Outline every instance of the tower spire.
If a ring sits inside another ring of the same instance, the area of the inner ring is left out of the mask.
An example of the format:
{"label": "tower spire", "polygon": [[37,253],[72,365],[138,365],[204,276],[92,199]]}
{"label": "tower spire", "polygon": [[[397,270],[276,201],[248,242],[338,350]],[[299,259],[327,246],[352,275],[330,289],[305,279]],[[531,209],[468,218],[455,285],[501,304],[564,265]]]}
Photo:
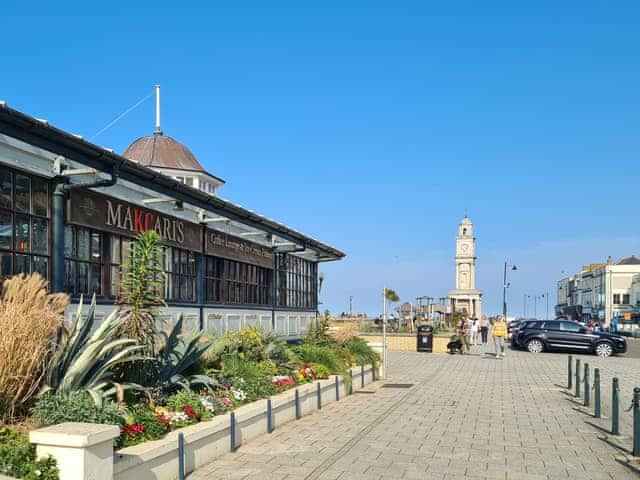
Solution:
{"label": "tower spire", "polygon": [[160,120],[160,85],[156,83],[155,87],[156,93],[156,117],[154,134],[162,135],[161,125]]}

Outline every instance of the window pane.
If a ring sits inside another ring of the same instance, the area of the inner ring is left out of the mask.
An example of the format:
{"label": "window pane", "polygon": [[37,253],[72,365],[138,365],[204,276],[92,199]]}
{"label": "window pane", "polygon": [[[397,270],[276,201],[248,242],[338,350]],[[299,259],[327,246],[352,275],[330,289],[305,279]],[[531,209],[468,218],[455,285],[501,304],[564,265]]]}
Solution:
{"label": "window pane", "polygon": [[77,265],[78,273],[78,288],[77,293],[81,293],[86,294],[88,291],[89,282],[88,281],[88,264],[79,262]]}
{"label": "window pane", "polygon": [[33,242],[32,251],[35,253],[48,254],[48,220],[33,217],[33,224],[32,237]]}
{"label": "window pane", "polygon": [[30,250],[30,232],[29,217],[25,215],[16,215],[15,220],[15,247],[17,251],[25,252]]}
{"label": "window pane", "polygon": [[101,264],[92,264],[90,267],[90,283],[88,292],[92,294],[92,293],[96,293],[98,296],[101,292]]}
{"label": "window pane", "polygon": [[111,246],[111,263],[114,263],[119,264],[120,262],[120,256],[121,250],[120,239],[118,236],[114,236],[112,235],[110,240]]}
{"label": "window pane", "polygon": [[0,211],[0,248],[11,249],[12,245],[12,231],[13,233],[12,215],[9,213]]}
{"label": "window pane", "polygon": [[84,260],[89,260],[90,242],[89,235],[89,231],[82,228],[78,228],[76,232],[77,238],[77,258]]}
{"label": "window pane", "polygon": [[15,178],[15,210],[30,213],[30,195],[31,191],[30,186],[30,178],[16,173]]}
{"label": "window pane", "polygon": [[4,279],[9,276],[13,274],[11,263],[12,265],[12,255],[9,253],[4,253],[0,252],[0,279]]}
{"label": "window pane", "polygon": [[119,294],[120,288],[120,282],[121,280],[120,275],[121,275],[120,271],[120,267],[114,266],[115,267],[111,267],[111,294],[115,296]]}
{"label": "window pane", "polygon": [[4,170],[0,172],[0,207],[7,208],[11,208],[12,206],[11,196],[12,188],[12,177],[9,171]]}
{"label": "window pane", "polygon": [[66,293],[72,294],[76,292],[75,286],[75,282],[76,262],[72,261],[65,261],[65,269],[64,288]]}
{"label": "window pane", "polygon": [[48,257],[33,256],[33,271],[40,273],[41,276],[46,279],[48,278]]}
{"label": "window pane", "polygon": [[74,227],[67,225],[64,229],[64,255],[67,257],[73,257],[75,252],[74,237]]}
{"label": "window pane", "polygon": [[92,232],[90,240],[91,256],[91,261],[101,261],[101,234],[97,232]]}
{"label": "window pane", "polygon": [[16,255],[14,262],[14,274],[22,273],[29,274],[31,271],[30,266],[29,255]]}
{"label": "window pane", "polygon": [[47,182],[40,179],[33,178],[32,183],[32,189],[33,191],[32,196],[33,214],[43,216],[48,216],[48,186]]}

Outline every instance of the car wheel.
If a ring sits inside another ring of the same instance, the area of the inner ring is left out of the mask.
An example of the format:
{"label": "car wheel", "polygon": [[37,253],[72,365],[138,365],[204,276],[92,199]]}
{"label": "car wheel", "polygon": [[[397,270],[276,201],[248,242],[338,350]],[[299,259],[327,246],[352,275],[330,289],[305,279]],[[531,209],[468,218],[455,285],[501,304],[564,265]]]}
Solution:
{"label": "car wheel", "polygon": [[600,356],[601,357],[608,357],[612,355],[613,351],[613,349],[610,343],[606,342],[601,342],[596,345],[595,351],[596,355]]}
{"label": "car wheel", "polygon": [[527,350],[532,353],[539,353],[543,351],[544,350],[544,346],[541,340],[537,339],[533,339],[527,342]]}

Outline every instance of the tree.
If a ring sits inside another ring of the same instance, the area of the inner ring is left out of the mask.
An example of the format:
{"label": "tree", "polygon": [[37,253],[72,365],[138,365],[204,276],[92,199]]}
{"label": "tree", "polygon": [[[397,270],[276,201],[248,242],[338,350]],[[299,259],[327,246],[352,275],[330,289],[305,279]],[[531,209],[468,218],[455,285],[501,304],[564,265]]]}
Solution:
{"label": "tree", "polygon": [[[400,298],[396,292],[392,289],[385,288],[384,293],[385,301],[388,302],[389,306],[388,310],[391,309],[391,305],[396,302],[400,302]],[[398,325],[399,327],[399,323],[398,321]]]}
{"label": "tree", "polygon": [[154,341],[158,331],[156,323],[157,307],[165,304],[163,299],[162,290],[165,274],[162,268],[163,251],[161,237],[155,231],[147,231],[137,235],[130,245],[128,262],[123,265],[123,277],[120,288],[120,292],[116,300],[126,318],[118,330],[118,334],[135,340],[141,345],[145,346],[146,353],[154,354]]}

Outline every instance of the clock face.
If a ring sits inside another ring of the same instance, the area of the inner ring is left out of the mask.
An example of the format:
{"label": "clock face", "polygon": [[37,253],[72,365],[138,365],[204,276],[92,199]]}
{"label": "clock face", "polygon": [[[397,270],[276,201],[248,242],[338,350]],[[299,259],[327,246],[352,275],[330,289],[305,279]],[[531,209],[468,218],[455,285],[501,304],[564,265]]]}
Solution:
{"label": "clock face", "polygon": [[469,248],[469,244],[467,243],[463,243],[461,246],[461,251],[466,253]]}

